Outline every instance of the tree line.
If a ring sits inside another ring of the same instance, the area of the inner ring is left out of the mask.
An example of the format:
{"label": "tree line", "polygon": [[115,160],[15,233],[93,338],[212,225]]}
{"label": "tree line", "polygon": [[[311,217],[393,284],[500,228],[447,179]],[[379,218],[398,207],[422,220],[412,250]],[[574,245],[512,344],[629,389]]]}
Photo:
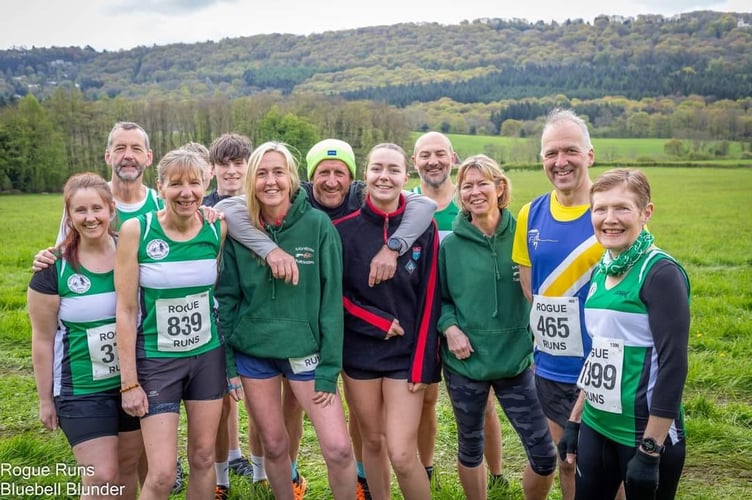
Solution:
{"label": "tree line", "polygon": [[606,95],[621,95],[631,99],[638,99],[645,96],[677,96],[702,95],[712,100],[731,99],[752,95],[752,66],[736,68],[733,72],[720,70],[707,62],[699,61],[690,69],[680,61],[669,61],[638,66],[609,61],[596,64],[591,63],[559,64],[529,64],[518,67],[509,67],[463,81],[445,81],[425,83],[413,83],[366,88],[342,93],[344,98],[378,100],[402,107],[414,102],[430,102],[445,96],[462,103],[491,102],[506,99],[521,99],[527,97],[542,97],[558,93],[566,93],[571,98],[592,99]]}
{"label": "tree line", "polygon": [[623,96],[609,96],[592,99],[570,98],[562,93],[538,98],[534,97],[515,100],[510,99],[486,103],[465,104],[446,97],[427,103],[414,103],[403,109],[410,128],[417,130],[427,130],[431,129],[460,134],[499,135],[515,137],[533,137],[540,133],[541,121],[550,110],[556,107],[573,109],[588,121],[592,135],[596,137],[639,138],[671,138],[708,141],[719,140],[749,142],[752,148],[752,97],[730,100],[714,100],[698,95],[675,97],[629,99]]}
{"label": "tree line", "polygon": [[[216,136],[232,131],[247,135],[255,145],[268,140],[281,140],[296,148],[302,169],[305,152],[320,139],[334,137],[348,141],[354,148],[360,169],[369,149],[379,142],[396,142],[410,151],[410,130],[439,130],[447,133],[488,134],[537,139],[545,116],[554,107],[573,108],[588,121],[594,137],[655,137],[673,139],[667,152],[676,156],[682,155],[681,140],[747,140],[746,155],[752,156],[752,98],[709,102],[697,95],[683,99],[646,99],[607,98],[585,101],[560,95],[494,103],[466,105],[443,98],[434,103],[400,109],[382,102],[361,100],[355,101],[317,94],[283,94],[279,92],[265,92],[233,99],[221,96],[174,99],[163,98],[87,100],[81,90],[59,91],[41,101],[30,93],[13,105],[0,108],[0,191],[31,192],[59,191],[65,179],[75,172],[90,170],[109,177],[110,173],[103,160],[107,136],[114,123],[121,120],[135,121],[143,125],[149,134],[156,162],[168,151],[193,140],[208,145]],[[715,154],[724,156],[728,149],[720,147]]]}
{"label": "tree line", "polygon": [[[379,142],[405,143],[410,134],[404,118],[398,110],[384,104],[363,101],[347,102],[338,98],[309,95],[286,99],[278,93],[266,93],[231,100],[221,96],[209,98],[174,100],[161,98],[136,100],[122,99],[87,101],[80,90],[68,92],[60,90],[42,102],[29,93],[15,105],[0,108],[0,192],[60,192],[65,179],[75,172],[94,170],[109,179],[110,173],[103,159],[108,134],[116,121],[136,121],[148,132],[156,163],[167,152],[193,140],[208,146],[215,137],[230,131],[247,135],[255,146],[267,140],[282,140],[297,149],[299,163],[303,168],[305,152],[314,144],[325,137],[345,138],[353,146],[360,166],[369,148]],[[147,174],[153,182],[153,170]]]}

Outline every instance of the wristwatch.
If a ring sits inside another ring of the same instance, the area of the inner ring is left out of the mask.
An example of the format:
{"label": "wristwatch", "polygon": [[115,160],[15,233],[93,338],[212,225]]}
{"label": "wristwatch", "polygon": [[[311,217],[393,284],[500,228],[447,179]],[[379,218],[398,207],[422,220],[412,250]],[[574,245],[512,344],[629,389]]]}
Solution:
{"label": "wristwatch", "polygon": [[654,438],[646,437],[641,440],[640,445],[645,452],[650,453],[655,453],[659,454],[663,452],[665,448],[665,446],[657,443]]}
{"label": "wristwatch", "polygon": [[394,250],[392,251],[400,252],[400,251],[402,247],[401,243],[399,239],[394,237],[390,237],[387,241],[386,247],[390,250]]}

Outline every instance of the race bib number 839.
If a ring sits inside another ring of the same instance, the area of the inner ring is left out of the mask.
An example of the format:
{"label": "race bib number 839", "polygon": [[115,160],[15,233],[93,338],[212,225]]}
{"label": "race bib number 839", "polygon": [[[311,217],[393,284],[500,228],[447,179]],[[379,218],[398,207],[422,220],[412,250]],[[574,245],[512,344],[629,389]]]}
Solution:
{"label": "race bib number 839", "polygon": [[211,341],[211,327],[209,297],[208,291],[202,293],[174,299],[160,299],[156,301],[156,314],[158,338],[158,350],[168,352],[184,352],[193,350]]}

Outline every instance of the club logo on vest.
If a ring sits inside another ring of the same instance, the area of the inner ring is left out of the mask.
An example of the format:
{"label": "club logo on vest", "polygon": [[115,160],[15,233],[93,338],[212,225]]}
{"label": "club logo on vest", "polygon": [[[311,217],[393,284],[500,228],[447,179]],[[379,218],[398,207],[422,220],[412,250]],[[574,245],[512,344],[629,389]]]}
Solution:
{"label": "club logo on vest", "polygon": [[535,249],[537,249],[539,242],[558,242],[558,240],[548,239],[544,239],[540,237],[540,233],[538,229],[532,229],[528,231],[528,241],[531,246]]}
{"label": "club logo on vest", "polygon": [[67,281],[67,285],[70,290],[75,293],[82,294],[87,292],[91,287],[91,281],[85,276],[77,273],[70,276]]}
{"label": "club logo on vest", "polygon": [[412,249],[412,258],[414,261],[418,261],[420,259],[422,251],[422,247],[420,246],[414,246]]}
{"label": "club logo on vest", "polygon": [[165,258],[169,253],[169,247],[168,243],[161,239],[154,239],[147,244],[146,251],[147,255],[151,258],[155,260],[160,260]]}
{"label": "club logo on vest", "polygon": [[412,274],[415,270],[417,266],[413,260],[409,260],[405,265],[404,267],[408,274]]}

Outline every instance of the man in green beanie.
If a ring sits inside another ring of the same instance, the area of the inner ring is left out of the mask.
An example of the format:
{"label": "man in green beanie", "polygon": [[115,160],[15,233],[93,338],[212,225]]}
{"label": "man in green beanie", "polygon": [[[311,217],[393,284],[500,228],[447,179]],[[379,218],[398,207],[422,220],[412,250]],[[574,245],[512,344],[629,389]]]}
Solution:
{"label": "man in green beanie", "polygon": [[[334,221],[361,208],[364,198],[365,182],[355,179],[357,170],[355,156],[351,146],[344,141],[330,138],[320,141],[311,148],[306,156],[306,167],[309,182],[301,182],[311,206],[324,212]],[[269,265],[274,277],[295,285],[298,281],[298,270],[295,258],[282,250],[262,231],[253,226],[249,219],[245,196],[236,196],[220,201],[214,208],[224,212],[230,236],[259,255]],[[373,286],[393,277],[396,270],[397,256],[406,252],[431,223],[437,204],[430,199],[415,193],[405,192],[406,206],[401,225],[379,252],[372,258],[368,285]],[[296,458],[302,435],[302,409],[288,390],[284,390],[284,402],[283,409],[289,436],[292,466],[292,480],[298,491],[305,492],[305,480],[297,473]],[[359,490],[363,491],[365,498],[369,498],[366,480],[359,474]],[[361,455],[356,449],[356,456],[359,460]]]}
{"label": "man in green beanie", "polygon": [[[329,138],[316,143],[306,155],[306,165],[309,181],[301,183],[312,206],[323,211],[334,221],[359,209],[363,202],[365,183],[355,179],[357,169],[354,152],[349,144],[341,140]],[[254,251],[269,265],[275,278],[283,279],[287,282],[297,283],[298,275],[294,258],[281,250],[266,234],[253,227],[250,222],[244,197],[240,196],[221,201],[215,208],[224,212],[230,236]],[[405,192],[407,203],[402,223],[390,239],[392,250],[385,245],[372,260],[369,282],[371,286],[391,278],[396,270],[396,258],[408,250],[417,237],[430,226],[436,207],[435,201],[418,194]]]}

